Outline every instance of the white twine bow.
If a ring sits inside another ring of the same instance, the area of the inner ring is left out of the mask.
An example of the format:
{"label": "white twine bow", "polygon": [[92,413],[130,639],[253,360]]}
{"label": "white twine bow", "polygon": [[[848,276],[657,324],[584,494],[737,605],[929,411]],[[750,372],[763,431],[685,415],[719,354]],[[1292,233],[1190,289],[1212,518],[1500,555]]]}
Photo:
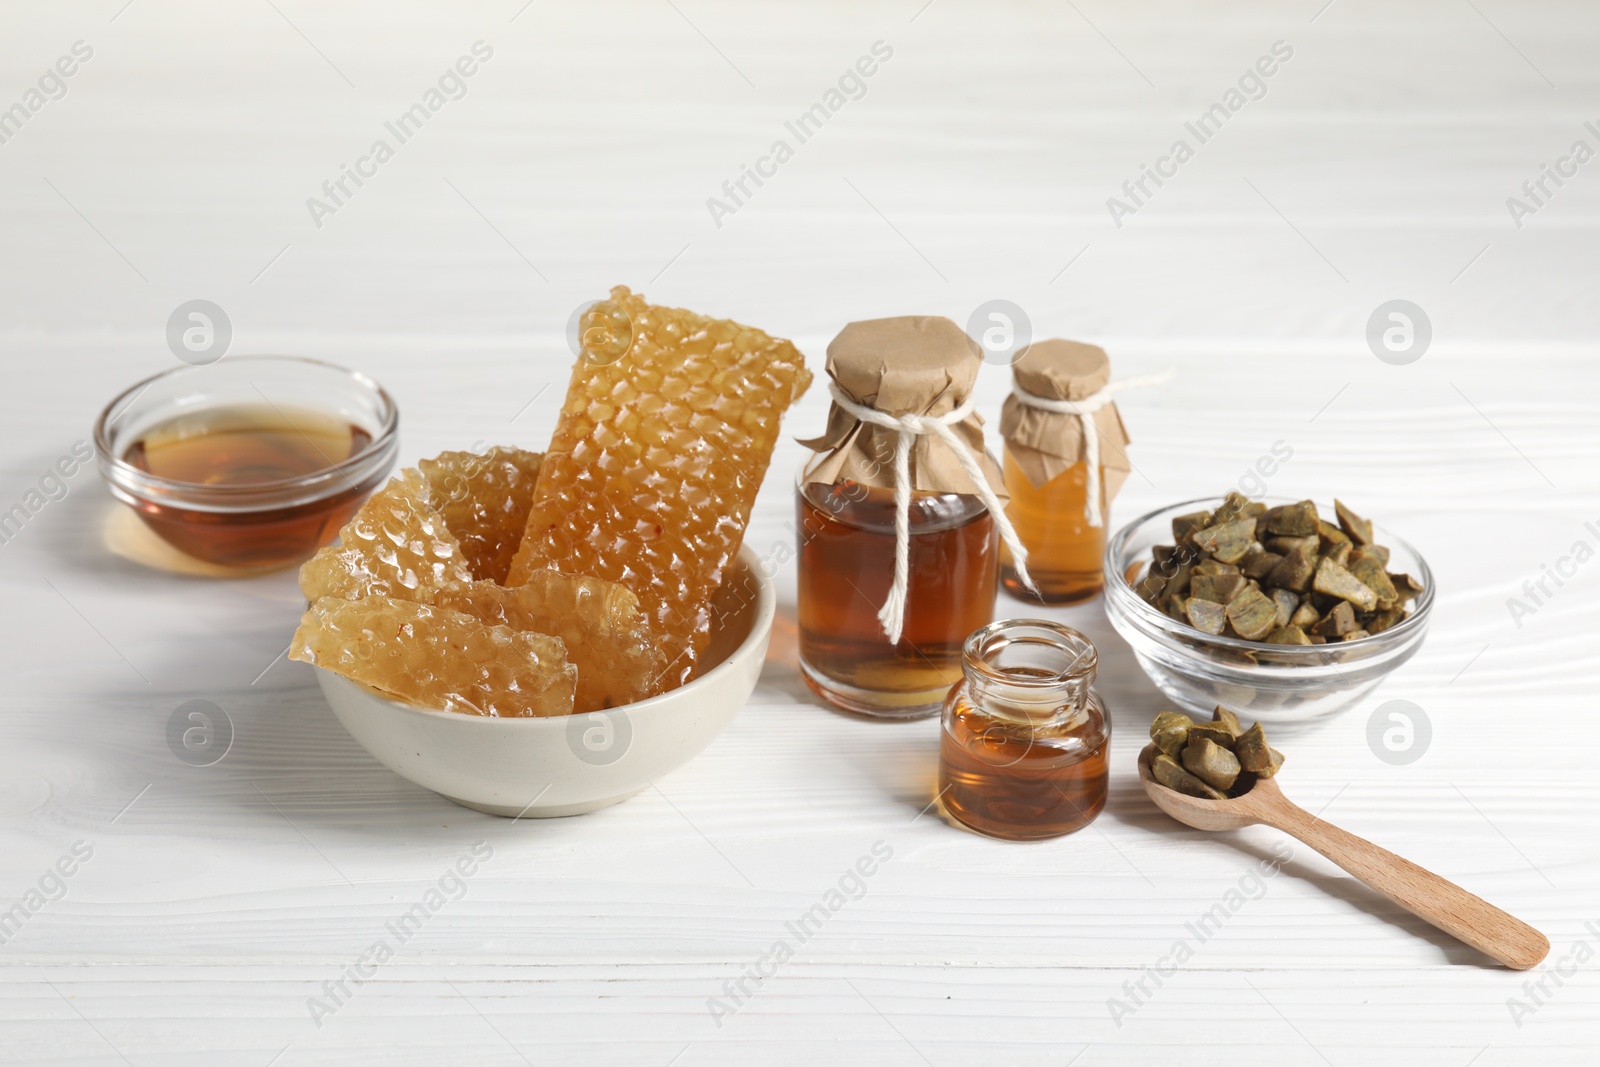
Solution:
{"label": "white twine bow", "polygon": [[1090,527],[1102,527],[1104,521],[1101,504],[1101,484],[1099,432],[1092,419],[1095,414],[1112,402],[1116,393],[1127,389],[1163,384],[1170,379],[1172,371],[1168,370],[1156,374],[1137,376],[1109,383],[1090,396],[1076,401],[1044,398],[1015,386],[1012,396],[1022,405],[1052,413],[1074,415],[1079,418],[1085,443],[1087,520]]}
{"label": "white twine bow", "polygon": [[935,435],[950,448],[993,518],[1001,539],[1010,551],[1018,578],[1037,595],[1038,591],[1026,569],[1027,552],[1005,512],[1004,506],[990,485],[977,457],[951,428],[971,415],[975,400],[970,396],[957,408],[942,416],[912,415],[895,416],[857,403],[836,384],[829,382],[834,404],[857,420],[897,432],[895,456],[895,517],[896,547],[894,577],[889,596],[877,616],[891,645],[898,643],[902,635],[909,577],[909,511],[912,491],[909,465],[910,451],[916,436]]}

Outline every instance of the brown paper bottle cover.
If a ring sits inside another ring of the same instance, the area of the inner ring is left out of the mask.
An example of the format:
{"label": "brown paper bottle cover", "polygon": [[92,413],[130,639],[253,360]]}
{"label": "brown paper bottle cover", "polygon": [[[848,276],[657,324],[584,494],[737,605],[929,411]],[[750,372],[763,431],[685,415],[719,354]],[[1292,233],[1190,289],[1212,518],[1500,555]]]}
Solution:
{"label": "brown paper bottle cover", "polygon": [[[1035,487],[1042,486],[1085,458],[1084,421],[1077,415],[1051,412],[1025,405],[1013,395],[1004,400],[999,428],[1015,462]],[[1051,401],[1084,401],[1097,393],[1110,382],[1110,362],[1104,350],[1098,346],[1054,338],[1029,345],[1012,367],[1017,390]],[[1108,505],[1125,482],[1131,467],[1126,448],[1130,440],[1115,403],[1109,402],[1089,416],[1099,436],[1099,456],[1103,474],[1104,500]]]}
{"label": "brown paper bottle cover", "polygon": [[[967,400],[982,364],[981,348],[951,320],[935,316],[904,316],[849,323],[828,345],[826,371],[834,383],[852,402],[893,415],[947,416]],[[827,484],[848,480],[875,487],[894,488],[894,456],[899,435],[895,430],[862,422],[834,403],[823,435],[799,443],[820,454],[808,473],[808,481]],[[915,438],[910,453],[911,486],[916,491],[976,494],[976,488],[947,444],[929,433]],[[951,427],[974,454],[994,494],[1008,500],[1000,468],[984,450],[983,421],[975,412]]]}

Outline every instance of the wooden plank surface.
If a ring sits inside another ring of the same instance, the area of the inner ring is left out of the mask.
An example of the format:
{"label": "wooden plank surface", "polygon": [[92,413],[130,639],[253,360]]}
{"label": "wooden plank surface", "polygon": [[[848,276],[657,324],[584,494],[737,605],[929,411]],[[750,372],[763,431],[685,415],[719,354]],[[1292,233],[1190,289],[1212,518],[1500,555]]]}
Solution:
{"label": "wooden plank surface", "polygon": [[[1262,878],[1280,836],[1262,828],[1220,838],[1178,828],[1144,800],[1132,765],[1160,699],[1095,604],[1052,613],[1094,637],[1116,726],[1111,804],[1089,831],[1026,847],[961,833],[928,813],[938,728],[860,722],[816,706],[794,668],[793,563],[779,566],[780,620],[752,702],[702,756],[625,805],[574,820],[509,823],[456,807],[378,766],[334,722],[306,668],[279,658],[301,606],[291,574],[228,583],[178,577],[136,564],[126,520],[87,470],[0,549],[0,912],[22,899],[77,842],[91,857],[0,946],[0,1062],[24,1064],[667,1063],[1237,1063],[1589,1064],[1600,1035],[1600,846],[1592,832],[1597,564],[1589,563],[1521,620],[1506,603],[1581,542],[1600,549],[1600,374],[1595,371],[1597,164],[1585,165],[1517,228],[1505,203],[1600,122],[1599,18],[1581,3],[969,4],[948,0],[781,6],[703,2],[202,5],[193,0],[8,6],[0,39],[0,108],[82,39],[94,54],[1,150],[0,509],[21,498],[121,387],[172,364],[163,323],[181,300],[215,299],[234,321],[234,352],[294,351],[361,367],[387,385],[403,408],[402,461],[487,441],[543,446],[570,362],[562,335],[570,311],[614,283],[791,336],[816,363],[844,321],[913,311],[965,319],[985,299],[1015,300],[1038,332],[1105,343],[1120,375],[1173,368],[1172,384],[1126,397],[1135,466],[1112,520],[1235,486],[1277,444],[1293,451],[1266,487],[1273,494],[1349,498],[1426,552],[1441,593],[1427,645],[1360,708],[1284,738],[1287,792],[1299,803],[1460,883],[1548,933],[1552,966],[1523,976],[1496,969],[1364,890],[1305,848]],[[320,229],[304,204],[480,39],[494,57]],[[880,40],[893,58],[719,228],[705,205]],[[1119,229],[1105,207],[1279,40],[1294,50],[1252,99]],[[313,1003],[476,841],[494,851],[461,895],[330,1015]],[[894,857],[769,978],[752,980],[797,918],[880,840]],[[166,748],[167,718],[193,698],[216,701],[235,724],[235,747],[211,768],[187,767]],[[1395,297],[1425,308],[1435,337],[1418,362],[1392,367],[1367,348],[1367,317]],[[1416,701],[1434,728],[1422,758],[1392,767],[1368,747],[1367,719],[1388,698]],[[764,557],[782,556],[800,447],[785,436],[746,538]],[[1232,889],[1248,901],[1202,941],[1190,929]],[[798,434],[821,425],[827,398],[813,389],[788,424]],[[996,368],[978,386],[991,420],[1008,385]],[[1152,976],[1183,940],[1194,956],[1158,986]]]}

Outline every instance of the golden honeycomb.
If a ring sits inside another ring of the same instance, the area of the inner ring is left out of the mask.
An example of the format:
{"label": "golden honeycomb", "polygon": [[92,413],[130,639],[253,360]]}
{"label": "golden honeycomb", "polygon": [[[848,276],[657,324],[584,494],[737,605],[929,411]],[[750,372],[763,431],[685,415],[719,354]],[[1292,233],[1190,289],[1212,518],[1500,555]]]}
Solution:
{"label": "golden honeycomb", "polygon": [[289,658],[320,666],[424,708],[498,717],[558,716],[572,713],[577,674],[560,639],[483,623],[467,613],[375,595],[355,601],[331,596],[316,600],[303,617],[291,644]]}
{"label": "golden honeycomb", "polygon": [[438,606],[469,613],[485,623],[503,625],[517,631],[535,631],[560,638],[578,672],[574,711],[582,713],[611,708],[649,697],[662,666],[661,657],[636,597],[623,586],[591,577],[572,577],[549,570],[538,570],[522,585],[507,588],[488,581],[443,586],[435,601]]}
{"label": "golden honeycomb", "polygon": [[523,534],[542,455],[509,447],[492,447],[482,453],[450,451],[417,464],[429,483],[431,502],[443,517],[446,527],[457,539],[474,578],[503,583]]}
{"label": "golden honeycomb", "polygon": [[428,487],[418,472],[407,468],[366,501],[340,532],[340,544],[324,547],[300,569],[300,586],[307,599],[314,603],[326,595],[352,599],[368,596],[390,596],[419,601],[431,600],[431,591],[446,582],[472,580],[459,543],[430,504]]}
{"label": "golden honeycomb", "polygon": [[[515,586],[541,567],[618,582],[638,596],[667,661],[656,690],[675,686],[690,678],[710,636],[710,602],[738,548],[777,438],[780,416],[806,389],[812,378],[795,346],[747,326],[655,305],[618,286],[604,310],[583,332],[585,351],[577,362],[553,438],[542,465],[527,526],[506,582]],[[618,357],[617,337],[628,337],[629,347]]]}

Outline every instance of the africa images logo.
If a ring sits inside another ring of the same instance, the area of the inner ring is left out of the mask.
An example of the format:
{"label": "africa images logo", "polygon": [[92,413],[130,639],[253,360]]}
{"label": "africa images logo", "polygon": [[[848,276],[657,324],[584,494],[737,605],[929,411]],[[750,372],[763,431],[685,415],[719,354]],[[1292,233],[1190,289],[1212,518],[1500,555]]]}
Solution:
{"label": "africa images logo", "polygon": [[325,217],[337,214],[369,180],[377,176],[380,167],[395,158],[397,146],[407,144],[448,102],[463,99],[469,92],[468,81],[495,55],[492,47],[480,39],[471,46],[471,55],[462,55],[438,77],[435,86],[429,86],[419,101],[383,126],[394,142],[381,136],[370,145],[367,153],[357,158],[353,166],[341,163],[340,174],[322,184],[323,198],[312,196],[305,203],[316,229],[322,229]]}

